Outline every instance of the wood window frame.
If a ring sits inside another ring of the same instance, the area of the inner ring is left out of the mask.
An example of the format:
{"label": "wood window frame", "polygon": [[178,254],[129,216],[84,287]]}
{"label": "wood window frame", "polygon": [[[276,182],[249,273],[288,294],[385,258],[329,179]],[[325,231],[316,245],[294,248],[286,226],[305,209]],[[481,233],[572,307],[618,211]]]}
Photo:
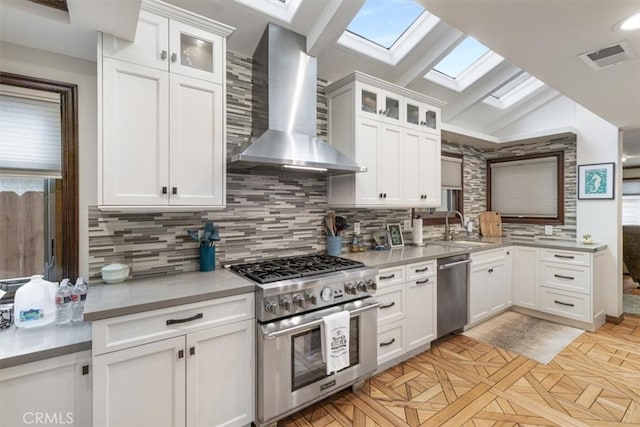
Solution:
{"label": "wood window frame", "polygon": [[[460,212],[464,215],[464,155],[457,153],[442,152],[441,156],[456,158],[463,160],[461,169],[463,176],[461,181],[462,187],[457,193],[456,204]],[[423,217],[423,225],[445,225],[445,220],[446,212],[438,212],[433,214],[429,214],[429,217]],[[456,215],[454,215],[449,218],[449,224],[461,224],[461,219]],[[415,218],[416,214],[416,209],[412,207],[411,214],[411,218]]]}
{"label": "wood window frame", "polygon": [[0,71],[0,84],[57,93],[60,97],[61,115],[62,157],[61,161],[62,189],[56,189],[56,196],[60,196],[56,203],[56,275],[59,279],[65,277],[75,280],[79,272],[79,264],[78,260],[79,248],[78,210],[79,206],[78,171],[78,85],[27,76],[19,75]]}
{"label": "wood window frame", "polygon": [[564,159],[564,151],[553,151],[544,153],[505,157],[501,157],[487,160],[486,177],[487,187],[486,196],[487,198],[486,203],[488,212],[492,210],[491,201],[491,165],[497,163],[502,163],[534,159],[548,158],[555,157],[557,165],[557,213],[555,217],[547,217],[547,218],[519,216],[518,217],[501,215],[502,223],[509,223],[535,224],[556,225],[564,225],[564,207],[565,203],[564,182],[564,172],[565,168]]}

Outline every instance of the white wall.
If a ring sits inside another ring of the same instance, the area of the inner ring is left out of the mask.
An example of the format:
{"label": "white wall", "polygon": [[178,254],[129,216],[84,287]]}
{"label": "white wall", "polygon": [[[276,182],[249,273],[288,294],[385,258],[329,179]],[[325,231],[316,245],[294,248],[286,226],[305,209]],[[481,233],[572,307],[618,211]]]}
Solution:
{"label": "white wall", "polygon": [[617,316],[622,314],[622,268],[621,203],[622,171],[620,158],[622,151],[622,140],[616,127],[583,107],[576,104],[575,127],[578,131],[577,138],[577,165],[596,163],[615,163],[616,182],[615,187],[615,196],[613,200],[578,200],[577,207],[577,230],[578,236],[587,233],[592,234],[594,239],[607,244],[606,255],[607,276],[606,287],[606,315]]}
{"label": "white wall", "polygon": [[84,277],[88,277],[88,205],[97,205],[97,175],[96,171],[97,161],[97,131],[96,127],[97,111],[96,63],[25,47],[0,41],[0,71],[36,77],[68,83],[76,84],[78,88],[79,180],[79,274]]}

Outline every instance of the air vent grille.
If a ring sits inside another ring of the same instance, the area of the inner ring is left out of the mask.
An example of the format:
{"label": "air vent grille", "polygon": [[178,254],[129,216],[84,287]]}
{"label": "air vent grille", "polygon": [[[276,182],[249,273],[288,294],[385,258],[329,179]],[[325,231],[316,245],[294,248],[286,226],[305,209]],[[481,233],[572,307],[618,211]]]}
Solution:
{"label": "air vent grille", "polygon": [[593,51],[583,53],[578,56],[583,60],[594,70],[598,70],[612,66],[631,59],[636,58],[636,56],[631,49],[628,41],[625,40],[618,43],[600,48]]}

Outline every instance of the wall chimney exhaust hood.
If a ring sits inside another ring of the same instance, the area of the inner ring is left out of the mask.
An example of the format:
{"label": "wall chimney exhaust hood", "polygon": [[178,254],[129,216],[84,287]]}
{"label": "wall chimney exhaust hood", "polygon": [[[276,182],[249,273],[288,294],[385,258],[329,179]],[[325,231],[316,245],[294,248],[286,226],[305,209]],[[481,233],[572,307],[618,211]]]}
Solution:
{"label": "wall chimney exhaust hood", "polygon": [[316,123],[317,59],[306,54],[306,41],[305,37],[269,22],[254,54],[253,84],[252,134],[258,137],[238,146],[228,157],[228,170],[285,170],[309,173],[318,172],[328,175],[350,174],[367,171],[366,167],[359,165],[324,141],[316,136]]}

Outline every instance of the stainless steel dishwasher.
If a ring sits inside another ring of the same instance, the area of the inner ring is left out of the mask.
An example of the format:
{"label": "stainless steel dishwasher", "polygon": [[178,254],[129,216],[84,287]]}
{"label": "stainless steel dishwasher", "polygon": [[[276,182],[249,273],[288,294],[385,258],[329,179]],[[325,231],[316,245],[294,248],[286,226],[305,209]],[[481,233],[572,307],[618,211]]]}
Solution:
{"label": "stainless steel dishwasher", "polygon": [[447,257],[438,259],[437,286],[437,338],[438,338],[460,329],[467,323],[468,275],[469,264],[471,261],[466,254],[463,255]]}

